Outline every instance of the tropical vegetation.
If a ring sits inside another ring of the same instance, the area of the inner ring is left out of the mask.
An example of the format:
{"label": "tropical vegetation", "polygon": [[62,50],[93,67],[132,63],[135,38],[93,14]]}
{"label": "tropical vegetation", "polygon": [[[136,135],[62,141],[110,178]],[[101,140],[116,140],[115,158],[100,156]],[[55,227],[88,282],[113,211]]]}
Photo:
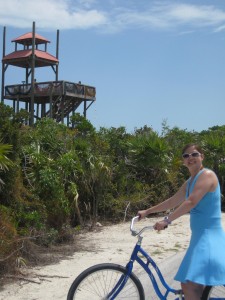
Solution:
{"label": "tropical vegetation", "polygon": [[33,127],[26,125],[30,116],[24,110],[15,113],[11,107],[0,103],[0,273],[13,270],[21,261],[29,263],[30,248],[31,244],[41,245],[47,247],[53,243],[67,241],[73,234],[74,230],[88,225],[90,229],[99,221],[116,222],[128,219],[136,213],[138,209],[148,207],[173,194],[188,175],[181,161],[181,150],[184,145],[190,142],[195,142],[201,145],[206,154],[205,165],[217,173],[221,186],[223,207],[225,191],[225,126],[215,126],[204,131],[199,132],[184,130],[177,127],[171,128],[163,121],[161,134],[155,131],[150,127],[135,128],[133,133],[128,133],[125,127],[96,129],[89,121],[79,114],[75,114],[71,119],[71,127],[56,123],[54,120],[46,118],[37,121]]}

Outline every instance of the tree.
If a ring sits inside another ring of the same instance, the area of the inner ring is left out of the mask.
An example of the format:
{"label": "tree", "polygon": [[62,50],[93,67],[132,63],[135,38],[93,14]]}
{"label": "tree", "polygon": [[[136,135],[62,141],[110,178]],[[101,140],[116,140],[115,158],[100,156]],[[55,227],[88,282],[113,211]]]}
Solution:
{"label": "tree", "polygon": [[[0,143],[0,173],[5,172],[9,169],[9,167],[13,165],[12,161],[7,157],[7,153],[8,155],[12,149],[12,146],[10,145]],[[1,185],[5,184],[4,183],[4,182],[0,177],[0,187],[1,189]]]}

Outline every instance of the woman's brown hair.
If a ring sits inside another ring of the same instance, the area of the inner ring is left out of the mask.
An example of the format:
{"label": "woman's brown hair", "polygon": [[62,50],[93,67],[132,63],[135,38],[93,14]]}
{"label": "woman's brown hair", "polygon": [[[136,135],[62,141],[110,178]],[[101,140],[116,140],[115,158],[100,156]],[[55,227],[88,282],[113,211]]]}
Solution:
{"label": "woman's brown hair", "polygon": [[188,148],[193,147],[200,153],[203,154],[204,153],[201,147],[197,144],[193,143],[188,143],[190,144],[185,145],[183,149],[182,150],[182,154],[184,154]]}

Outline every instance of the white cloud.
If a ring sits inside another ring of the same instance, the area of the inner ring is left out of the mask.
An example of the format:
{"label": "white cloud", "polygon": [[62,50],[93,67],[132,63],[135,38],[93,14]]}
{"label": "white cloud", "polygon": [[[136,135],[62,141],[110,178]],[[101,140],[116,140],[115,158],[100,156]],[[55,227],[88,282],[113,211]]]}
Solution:
{"label": "white cloud", "polygon": [[[225,11],[212,5],[201,5],[185,3],[179,3],[171,1],[161,1],[151,2],[147,0],[140,1],[123,1],[111,0],[107,1],[99,0],[41,0],[37,1],[31,0],[0,0],[0,25],[8,25],[21,28],[30,28],[32,20],[36,22],[39,28],[46,29],[82,29],[97,28],[106,32],[114,32],[132,28],[143,28],[164,30],[173,29],[178,29],[184,32],[187,30],[205,27],[211,27],[213,31],[217,32],[223,30],[225,25]],[[122,2],[124,6],[120,6]]]}
{"label": "white cloud", "polygon": [[154,5],[147,10],[143,11],[125,11],[117,12],[114,16],[114,22],[111,22],[115,31],[115,27],[119,27],[116,29],[130,27],[130,26],[134,27],[138,26],[153,29],[164,29],[178,28],[183,26],[196,27],[217,26],[221,26],[222,23],[225,23],[225,12],[213,6],[205,6],[185,4],[165,4],[161,2],[158,4]]}
{"label": "white cloud", "polygon": [[217,32],[224,31],[225,29],[225,25],[223,25],[218,27],[213,31]]}
{"label": "white cloud", "polygon": [[90,8],[91,7],[95,4],[97,4],[97,1],[95,0],[78,0],[78,3],[84,7],[86,8]]}
{"label": "white cloud", "polygon": [[60,0],[56,1],[52,0],[41,0],[37,1],[25,0],[7,0],[9,1],[0,0],[0,24],[5,25],[9,25],[15,27],[23,28],[27,27],[30,28],[32,20],[33,21],[37,22],[39,28],[48,29],[72,29],[81,28],[85,29],[100,26],[106,22],[106,18],[103,13],[94,9],[90,10],[86,10],[79,8],[74,8],[70,1],[64,0]]}
{"label": "white cloud", "polygon": [[178,5],[172,5],[170,6],[165,10],[165,8],[162,10],[167,11],[167,13],[163,14],[166,16],[168,20],[176,22],[177,21],[183,23],[193,24],[206,25],[218,24],[225,21],[225,12],[222,11],[218,9],[213,6],[204,6],[206,5],[201,6],[185,4],[180,4]]}

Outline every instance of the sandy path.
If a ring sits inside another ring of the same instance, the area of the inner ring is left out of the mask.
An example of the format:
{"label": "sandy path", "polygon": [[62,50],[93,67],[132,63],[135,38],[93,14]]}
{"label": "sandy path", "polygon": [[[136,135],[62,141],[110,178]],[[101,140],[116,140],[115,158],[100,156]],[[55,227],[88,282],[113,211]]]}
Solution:
{"label": "sandy path", "polygon": [[[33,280],[37,283],[33,283],[21,281],[0,287],[0,300],[65,300],[69,287],[76,276],[82,271],[88,267],[95,264],[105,262],[112,262],[124,265],[129,259],[132,249],[137,239],[131,236],[129,229],[129,223],[122,223],[117,225],[102,227],[100,231],[83,234],[79,236],[79,240],[84,244],[88,251],[81,251],[77,252],[72,256],[63,260],[59,263],[29,270],[30,274],[29,279]],[[171,260],[172,268],[175,272],[177,268],[174,263],[179,260],[180,255],[176,257],[175,253],[183,252],[188,246],[190,236],[189,223],[189,215],[185,215],[177,220],[166,230],[159,233],[152,231],[145,232],[142,245],[144,249],[151,253],[156,262],[162,266],[167,261]],[[138,223],[138,226],[149,225],[154,224],[155,219],[148,219]],[[223,223],[225,226],[225,215],[223,215]],[[138,268],[136,271],[139,272]]]}

